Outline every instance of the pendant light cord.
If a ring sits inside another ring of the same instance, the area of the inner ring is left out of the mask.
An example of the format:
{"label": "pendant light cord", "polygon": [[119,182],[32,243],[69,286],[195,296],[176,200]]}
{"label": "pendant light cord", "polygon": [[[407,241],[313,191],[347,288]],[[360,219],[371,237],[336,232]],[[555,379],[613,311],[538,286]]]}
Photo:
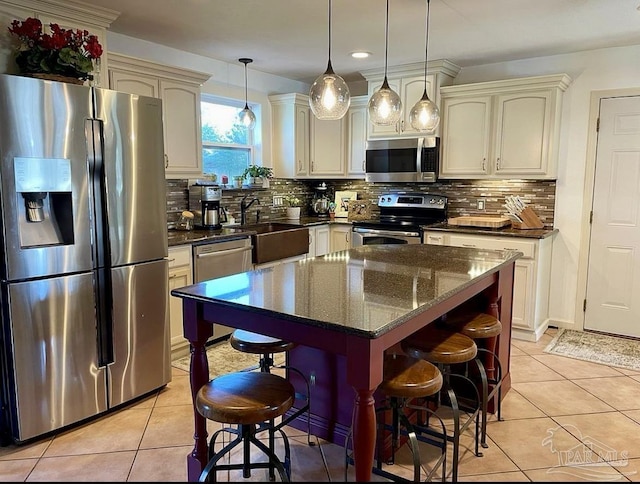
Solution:
{"label": "pendant light cord", "polygon": [[332,8],[332,2],[333,1],[329,0],[328,24],[328,50],[329,64],[331,61],[331,28]]}
{"label": "pendant light cord", "polygon": [[385,81],[386,79],[387,75],[387,71],[388,49],[388,42],[389,20],[389,0],[387,0],[386,3],[386,20],[385,25],[386,23],[385,42],[385,66],[384,70],[385,74]]}
{"label": "pendant light cord", "polygon": [[244,65],[245,69],[245,108],[248,108],[248,96],[247,77],[247,64],[245,61]]}
{"label": "pendant light cord", "polygon": [[426,24],[425,53],[424,77],[424,90],[426,94],[427,88],[427,73],[428,51],[429,27],[430,0],[427,0]]}

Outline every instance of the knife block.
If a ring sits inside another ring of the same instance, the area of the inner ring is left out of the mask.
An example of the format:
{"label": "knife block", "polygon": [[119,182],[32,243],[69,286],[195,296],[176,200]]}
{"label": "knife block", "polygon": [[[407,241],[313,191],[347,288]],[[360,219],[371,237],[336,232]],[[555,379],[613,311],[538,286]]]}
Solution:
{"label": "knife block", "polygon": [[535,212],[529,207],[525,207],[520,213],[519,215],[523,222],[512,221],[512,227],[516,229],[524,230],[529,229],[540,229],[544,228],[544,224]]}

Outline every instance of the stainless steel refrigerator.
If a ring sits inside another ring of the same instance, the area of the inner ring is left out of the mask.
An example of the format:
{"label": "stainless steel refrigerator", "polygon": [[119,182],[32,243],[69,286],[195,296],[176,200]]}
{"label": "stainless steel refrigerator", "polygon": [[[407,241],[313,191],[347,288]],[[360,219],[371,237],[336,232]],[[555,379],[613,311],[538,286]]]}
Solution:
{"label": "stainless steel refrigerator", "polygon": [[168,312],[166,197],[164,172],[161,100],[96,88],[0,74],[0,250],[0,300],[2,315],[0,357],[2,404],[0,423],[3,440],[20,443],[100,414],[161,387],[171,380]]}

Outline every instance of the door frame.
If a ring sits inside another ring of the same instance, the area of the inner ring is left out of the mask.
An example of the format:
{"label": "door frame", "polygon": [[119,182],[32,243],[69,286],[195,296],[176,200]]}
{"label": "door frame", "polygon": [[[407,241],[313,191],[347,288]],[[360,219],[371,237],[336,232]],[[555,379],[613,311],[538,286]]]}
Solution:
{"label": "door frame", "polygon": [[590,214],[592,207],[593,193],[595,185],[595,173],[598,135],[597,124],[600,112],[600,103],[602,99],[620,97],[640,97],[640,88],[623,88],[619,89],[591,91],[588,125],[588,132],[582,209],[581,220],[581,231],[579,255],[575,313],[576,330],[584,330],[585,316],[583,302],[586,297],[587,289],[591,232]]}

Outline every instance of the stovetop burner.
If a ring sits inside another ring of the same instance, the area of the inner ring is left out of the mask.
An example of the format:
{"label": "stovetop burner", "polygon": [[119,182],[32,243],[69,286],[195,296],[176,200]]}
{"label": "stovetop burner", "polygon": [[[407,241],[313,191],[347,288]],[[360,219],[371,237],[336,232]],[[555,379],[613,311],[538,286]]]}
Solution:
{"label": "stovetop burner", "polygon": [[421,226],[444,222],[447,218],[448,200],[446,196],[409,192],[398,192],[380,195],[378,199],[378,206],[380,210],[380,218],[364,221],[357,221],[352,224],[356,227],[375,228],[389,230],[397,230],[418,231]]}

